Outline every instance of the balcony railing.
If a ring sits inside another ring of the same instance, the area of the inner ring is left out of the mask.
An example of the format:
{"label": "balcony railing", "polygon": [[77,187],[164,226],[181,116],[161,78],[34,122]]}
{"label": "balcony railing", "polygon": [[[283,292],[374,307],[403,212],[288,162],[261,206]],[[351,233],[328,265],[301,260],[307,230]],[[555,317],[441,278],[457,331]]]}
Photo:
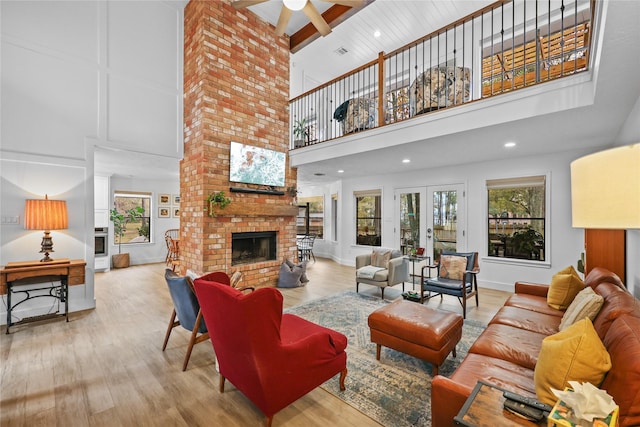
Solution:
{"label": "balcony railing", "polygon": [[364,65],[291,100],[290,107],[292,149],[319,143],[357,132],[407,120],[417,116],[475,101],[570,75],[587,70],[592,13],[595,0],[506,0],[495,3],[388,54],[381,53],[379,57]]}

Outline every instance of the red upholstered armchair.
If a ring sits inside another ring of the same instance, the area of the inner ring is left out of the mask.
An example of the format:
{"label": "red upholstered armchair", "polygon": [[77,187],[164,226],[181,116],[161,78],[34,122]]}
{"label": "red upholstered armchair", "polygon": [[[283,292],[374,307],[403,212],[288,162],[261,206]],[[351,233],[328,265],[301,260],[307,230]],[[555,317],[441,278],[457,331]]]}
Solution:
{"label": "red upholstered armchair", "polygon": [[280,292],[273,288],[262,288],[246,295],[238,290],[216,282],[207,281],[200,278],[195,280],[194,285],[217,358],[220,372],[220,392],[224,392],[224,384],[226,378],[256,405],[267,417],[266,425],[270,426],[274,414],[340,372],[340,388],[344,391],[344,381],[347,373],[345,349],[347,345],[347,337],[340,333],[307,321],[297,316],[282,313],[283,298]]}

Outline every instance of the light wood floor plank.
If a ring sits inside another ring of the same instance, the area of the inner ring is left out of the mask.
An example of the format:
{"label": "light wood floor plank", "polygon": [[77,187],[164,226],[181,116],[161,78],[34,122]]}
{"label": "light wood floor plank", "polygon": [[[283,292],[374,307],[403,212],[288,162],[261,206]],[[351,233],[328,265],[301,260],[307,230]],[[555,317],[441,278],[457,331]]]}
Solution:
{"label": "light wood floor plank", "polygon": [[[190,333],[180,328],[175,328],[164,353],[161,348],[172,305],[164,278],[164,264],[150,264],[96,274],[96,309],[71,315],[69,323],[55,320],[13,327],[10,335],[0,334],[1,378],[0,399],[0,426],[157,426],[262,426],[265,416],[228,381],[223,394],[218,393],[218,380],[211,343],[207,341],[195,346],[186,373],[181,369]],[[320,426],[379,426],[376,422],[318,387],[274,416],[274,427]],[[355,269],[324,259],[308,264],[309,285],[300,288],[281,289],[286,308],[346,290],[355,290]],[[480,308],[470,301],[467,318],[487,322],[508,297],[509,293],[480,289]],[[445,296],[441,303],[439,297],[429,302],[428,306],[461,312],[461,306],[455,298]],[[385,299],[392,300],[401,297],[402,287],[398,286],[385,290]],[[362,284],[360,293],[380,297],[380,288]]]}

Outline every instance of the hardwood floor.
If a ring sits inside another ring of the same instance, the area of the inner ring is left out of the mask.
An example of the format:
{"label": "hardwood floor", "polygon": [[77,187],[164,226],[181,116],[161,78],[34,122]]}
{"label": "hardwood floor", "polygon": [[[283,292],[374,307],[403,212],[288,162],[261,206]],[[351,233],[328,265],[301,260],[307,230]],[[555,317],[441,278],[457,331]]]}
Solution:
{"label": "hardwood floor", "polygon": [[[14,326],[11,335],[0,332],[1,378],[0,426],[177,426],[262,426],[265,418],[259,410],[228,382],[223,395],[218,392],[218,380],[211,343],[207,341],[195,346],[186,373],[180,370],[190,333],[180,328],[175,329],[164,352],[161,348],[172,306],[164,278],[164,264],[149,264],[97,274],[95,289],[97,305],[95,310],[71,314],[69,323],[60,320]],[[376,422],[318,387],[274,416],[273,426],[378,426]],[[354,269],[325,259],[308,265],[309,283],[306,287],[282,290],[286,308],[345,290],[355,290]],[[470,303],[468,318],[487,322],[508,297],[508,293],[481,288],[479,309]],[[442,304],[438,298],[428,302],[429,306],[462,312],[457,300],[445,296]],[[400,297],[402,290],[399,285],[385,290],[385,299],[392,300]],[[380,296],[379,288],[361,284],[360,293]]]}

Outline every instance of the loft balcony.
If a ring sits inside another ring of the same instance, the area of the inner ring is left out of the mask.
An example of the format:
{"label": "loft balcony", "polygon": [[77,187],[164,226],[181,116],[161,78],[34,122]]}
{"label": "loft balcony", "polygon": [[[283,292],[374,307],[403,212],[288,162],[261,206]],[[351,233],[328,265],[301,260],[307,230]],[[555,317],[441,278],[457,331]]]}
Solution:
{"label": "loft balcony", "polygon": [[[363,133],[375,137],[387,132],[379,128],[402,129],[401,122],[412,128],[417,122],[424,123],[509,102],[506,94],[541,85],[588,71],[595,0],[514,0],[497,2],[390,53],[383,53],[360,67],[295,98],[290,101],[291,147],[295,154],[299,149],[329,142],[340,143],[359,140]],[[550,90],[566,90],[571,84],[560,84]],[[446,126],[442,129],[431,128],[432,136],[446,131]]]}

